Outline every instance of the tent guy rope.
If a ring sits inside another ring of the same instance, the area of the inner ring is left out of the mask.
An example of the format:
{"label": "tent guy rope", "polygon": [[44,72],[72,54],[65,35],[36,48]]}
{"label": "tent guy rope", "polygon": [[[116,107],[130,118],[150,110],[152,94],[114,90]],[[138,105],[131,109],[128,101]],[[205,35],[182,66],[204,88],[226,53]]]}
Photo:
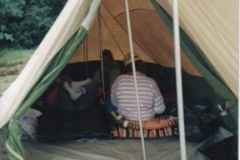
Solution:
{"label": "tent guy rope", "polygon": [[142,147],[143,159],[146,160],[146,152],[144,140],[143,131],[141,115],[139,100],[138,89],[137,85],[136,72],[134,57],[133,45],[132,38],[131,28],[130,19],[129,11],[128,0],[125,0],[126,17],[127,19],[128,34],[129,42],[131,57],[132,67],[134,79],[134,83],[135,87],[136,97],[138,109],[138,114],[139,122],[141,137]]}

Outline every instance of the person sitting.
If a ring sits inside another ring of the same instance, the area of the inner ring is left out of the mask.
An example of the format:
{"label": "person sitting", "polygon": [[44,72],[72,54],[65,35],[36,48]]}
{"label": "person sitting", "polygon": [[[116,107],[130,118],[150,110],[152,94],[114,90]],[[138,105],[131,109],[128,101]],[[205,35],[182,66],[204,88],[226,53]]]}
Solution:
{"label": "person sitting", "polygon": [[[129,53],[124,59],[125,70],[125,74],[118,76],[114,82],[112,86],[111,91],[110,101],[107,102],[106,105],[107,110],[111,112],[115,119],[120,120],[123,116],[126,121],[123,123],[130,121],[139,121],[138,110],[138,106],[136,94],[135,89],[134,77],[132,67],[131,59],[131,55]],[[142,121],[147,121],[153,118],[156,114],[160,114],[164,112],[166,108],[165,106],[163,97],[161,93],[155,80],[151,78],[146,76],[146,71],[145,64],[136,53],[134,57],[136,72],[137,84],[139,100],[139,103]]]}
{"label": "person sitting", "polygon": [[[99,88],[102,84],[102,70],[100,66],[95,72],[93,78],[87,78],[86,80],[80,81],[74,81],[69,77],[65,75],[60,76],[60,78],[62,82],[62,87],[64,90],[60,89],[60,94],[63,104],[65,104],[65,101],[69,103],[74,103],[79,107],[74,107],[77,108],[90,108],[86,106],[89,106],[94,101],[97,96],[102,96],[103,92],[101,88],[99,93]],[[102,52],[103,60],[104,80],[105,92],[107,93],[107,97],[109,97],[109,94],[112,83],[121,72],[120,68],[118,64],[114,59],[111,51],[105,48]],[[67,98],[65,93],[63,93],[67,91],[69,95],[69,98],[68,96]],[[70,100],[75,101],[79,101],[77,102],[69,102]],[[84,99],[86,101],[84,102],[79,102]],[[81,105],[83,105],[84,103],[85,107]]]}
{"label": "person sitting", "polygon": [[[115,60],[111,51],[112,50],[106,49],[105,48],[102,52],[103,68],[103,73],[102,71],[102,67],[100,67],[96,70],[92,79],[92,81],[100,86],[100,91],[104,89],[105,92],[107,97],[111,96],[110,95],[110,93],[111,87],[113,83],[117,76],[121,74],[121,70],[119,65],[118,64]],[[100,92],[99,95],[102,95],[103,93],[104,92]],[[104,84],[104,88],[102,88],[103,86],[103,82]],[[104,78],[104,83],[103,81]]]}
{"label": "person sitting", "polygon": [[76,100],[81,96],[85,94],[86,94],[87,91],[91,91],[91,89],[87,86],[93,86],[88,84],[92,83],[90,78],[86,78],[88,79],[80,81],[76,81],[70,80],[69,82],[69,79],[64,81],[63,84],[62,83],[64,89],[68,91],[70,96],[72,100]]}
{"label": "person sitting", "polygon": [[[92,90],[94,88],[95,90],[97,86],[98,88],[99,86],[97,96],[101,96],[103,94],[102,83],[103,78],[102,75],[102,70],[100,66],[95,72],[93,78],[89,78],[83,81],[72,81],[65,77],[65,82],[63,83],[63,87],[68,91],[72,100],[76,100],[81,96]],[[103,61],[103,68],[104,72],[103,73],[104,79],[104,83],[105,91],[108,98],[110,95],[110,89],[114,80],[115,80],[118,75],[120,75],[121,71],[119,66],[117,62],[114,59],[111,51],[107,49],[105,49],[102,51]]]}
{"label": "person sitting", "polygon": [[93,104],[97,90],[97,89],[96,85],[92,84],[90,79],[86,79],[81,81],[74,81],[72,78],[65,74],[60,74],[53,83],[54,88],[51,88],[52,92],[46,96],[46,101],[48,105],[53,104],[51,105],[58,106],[60,110],[67,110],[71,111],[83,110],[91,108]]}

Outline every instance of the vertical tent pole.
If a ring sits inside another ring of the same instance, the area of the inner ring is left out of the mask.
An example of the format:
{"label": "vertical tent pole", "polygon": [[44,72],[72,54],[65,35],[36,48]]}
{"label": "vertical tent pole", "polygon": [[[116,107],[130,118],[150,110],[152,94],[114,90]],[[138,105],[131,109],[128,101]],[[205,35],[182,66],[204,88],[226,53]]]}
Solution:
{"label": "vertical tent pole", "polygon": [[183,110],[184,110],[183,104],[182,87],[182,83],[181,64],[180,46],[180,42],[179,28],[178,9],[178,0],[173,0],[173,12],[174,30],[174,45],[176,72],[177,93],[178,114],[179,124],[179,128],[180,144],[181,156],[181,160],[186,160],[186,149],[185,138],[184,119],[184,114]]}
{"label": "vertical tent pole", "polygon": [[101,69],[102,81],[103,93],[104,101],[106,100],[105,93],[105,83],[104,79],[105,81],[104,69],[105,71],[103,59],[102,48],[102,32],[101,28],[102,30],[101,25],[101,17],[100,6],[99,8],[98,17],[98,21],[99,37],[99,42],[100,50],[101,60],[100,58],[101,62]]}
{"label": "vertical tent pole", "polygon": [[[238,11],[239,15],[238,16],[239,20],[238,21],[239,23],[238,28],[239,26],[238,31],[238,44],[239,42],[238,46],[239,44],[238,49],[238,133],[237,131],[238,135],[238,149],[240,146],[240,139],[239,137],[240,133],[239,135],[240,123],[240,117],[239,119],[240,111],[240,106],[239,102],[240,94],[240,63],[239,65],[240,61],[240,3],[238,3]],[[238,159],[240,158],[239,153],[238,151]]]}
{"label": "vertical tent pole", "polygon": [[138,92],[137,81],[136,77],[136,73],[134,57],[133,49],[132,38],[131,28],[130,21],[129,8],[128,4],[128,0],[125,0],[126,14],[127,22],[129,42],[131,57],[132,67],[134,79],[135,90],[137,102],[138,110],[138,114],[140,130],[141,135],[142,149],[143,155],[143,159],[146,160],[146,155],[144,139],[143,133],[142,122],[140,108]]}

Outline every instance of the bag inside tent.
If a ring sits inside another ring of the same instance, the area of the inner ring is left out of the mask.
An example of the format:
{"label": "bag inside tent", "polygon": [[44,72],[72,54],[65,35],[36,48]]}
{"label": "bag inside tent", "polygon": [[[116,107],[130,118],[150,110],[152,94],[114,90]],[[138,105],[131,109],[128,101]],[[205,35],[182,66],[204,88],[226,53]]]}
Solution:
{"label": "bag inside tent", "polygon": [[[2,94],[0,98],[0,149],[4,149],[8,155],[8,159],[64,160],[83,159],[107,159],[111,160],[124,159],[166,159],[176,160],[181,159],[204,160],[235,160],[238,156],[238,83],[238,38],[237,34],[238,28],[238,0],[227,2],[223,0],[203,1],[178,1],[180,49],[180,55],[177,57],[174,38],[174,1],[152,0],[127,0],[82,0],[80,1],[68,1],[59,16],[44,38],[27,64],[13,83]],[[103,49],[108,49],[112,51],[114,58],[123,70],[123,57],[131,51],[131,46],[134,53],[138,53],[143,61],[146,62],[147,75],[156,81],[164,99],[166,110],[160,117],[161,127],[152,129],[143,129],[141,125],[136,129],[125,127],[118,123],[114,117],[106,111],[104,104],[100,103],[101,97],[95,97],[90,109],[76,110],[70,103],[64,106],[60,103],[58,91],[53,93],[54,98],[46,96],[60,74],[66,74],[76,82],[91,77],[101,64],[100,54]],[[177,72],[177,58],[181,61],[181,67]],[[47,103],[47,98],[51,98],[51,103]],[[179,70],[181,77],[176,76]],[[181,87],[178,86],[179,79]]]}

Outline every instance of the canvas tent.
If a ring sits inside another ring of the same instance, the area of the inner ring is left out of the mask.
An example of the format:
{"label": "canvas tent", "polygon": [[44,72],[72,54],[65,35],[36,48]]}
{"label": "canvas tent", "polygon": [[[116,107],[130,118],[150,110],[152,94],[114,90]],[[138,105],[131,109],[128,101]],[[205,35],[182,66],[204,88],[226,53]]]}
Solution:
{"label": "canvas tent", "polygon": [[[119,61],[129,50],[128,38],[126,26],[126,18],[124,12],[124,2],[121,0],[116,1],[108,0],[83,0],[79,1],[69,1],[56,21],[24,69],[19,76],[3,94],[0,98],[0,118],[1,136],[6,142],[6,148],[11,152],[11,156],[20,159],[23,154],[20,138],[19,126],[17,120],[45,90],[61,71],[65,66],[69,60],[75,62],[80,60],[84,61],[97,59],[101,48],[111,48],[116,55],[114,55]],[[202,76],[212,85],[215,90],[221,97],[230,102],[229,110],[233,119],[229,124],[231,124],[237,121],[237,104],[238,72],[237,74],[238,58],[237,19],[237,1],[226,2],[225,0],[220,0],[216,1],[179,1],[180,25],[185,32],[190,36],[194,43],[188,41],[184,43],[182,39],[189,40],[182,31],[181,37],[182,55],[182,67],[188,73],[198,76]],[[155,9],[159,8],[158,3],[171,15],[172,9],[172,4],[168,1],[157,0],[152,2],[156,8],[148,1],[143,0],[139,1],[131,0],[129,3],[131,14],[131,21],[133,34],[134,50],[138,53],[142,53],[141,57],[146,61],[158,63],[167,67],[174,67],[174,55],[173,42],[171,33],[166,26],[171,30],[171,19],[161,10],[157,10],[163,19],[161,20]],[[101,15],[101,27],[99,27],[98,16],[98,8],[99,4]],[[208,60],[201,64],[196,57]],[[143,22],[141,27],[139,22]],[[80,48],[78,44],[82,44]]]}

